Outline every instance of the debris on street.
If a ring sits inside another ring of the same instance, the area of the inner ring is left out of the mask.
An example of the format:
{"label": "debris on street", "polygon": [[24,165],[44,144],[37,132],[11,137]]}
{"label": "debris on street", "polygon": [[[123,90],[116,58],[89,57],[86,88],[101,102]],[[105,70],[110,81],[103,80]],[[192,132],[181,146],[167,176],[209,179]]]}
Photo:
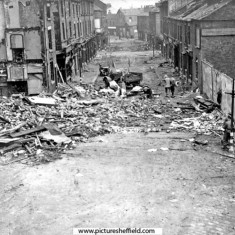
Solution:
{"label": "debris on street", "polygon": [[171,123],[171,127],[169,128],[180,130],[185,130],[194,131],[200,134],[210,135],[214,133],[221,134],[222,134],[223,130],[223,123],[224,117],[219,110],[215,110],[211,113],[203,113],[200,116],[196,117],[189,118],[185,118],[181,120],[176,120]]}
{"label": "debris on street", "polygon": [[145,133],[165,131],[170,132],[170,129],[185,130],[195,130],[199,133],[210,134],[222,131],[222,124],[221,113],[215,110],[209,114],[199,112],[193,108],[184,113],[184,108],[176,107],[169,102],[155,97],[149,100],[138,94],[142,91],[142,86],[136,86],[131,90],[138,95],[133,97],[125,98],[116,97],[95,89],[93,85],[75,86],[68,84],[60,84],[57,90],[52,94],[43,93],[38,96],[29,97],[19,96],[14,96],[9,99],[2,99],[0,107],[1,114],[0,123],[0,143],[2,147],[1,154],[3,156],[7,153],[11,153],[12,158],[9,161],[14,161],[18,157],[24,155],[30,163],[38,164],[42,162],[49,162],[59,158],[61,154],[67,149],[74,148],[76,142],[86,142],[89,138],[110,133],[120,132],[124,133],[133,132],[141,132]]}

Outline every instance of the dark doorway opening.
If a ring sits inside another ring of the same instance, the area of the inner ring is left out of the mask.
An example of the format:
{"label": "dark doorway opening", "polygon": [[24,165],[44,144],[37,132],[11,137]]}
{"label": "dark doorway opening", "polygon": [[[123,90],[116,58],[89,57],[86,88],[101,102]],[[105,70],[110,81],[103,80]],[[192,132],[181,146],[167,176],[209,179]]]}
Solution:
{"label": "dark doorway opening", "polygon": [[8,83],[8,87],[10,95],[12,94],[16,94],[25,93],[26,95],[28,94],[28,90],[27,81],[18,81],[14,82],[10,82]]}
{"label": "dark doorway opening", "polygon": [[[57,56],[57,61],[58,67],[62,76],[64,81],[66,81],[66,76],[65,61],[65,56],[63,55],[59,56]],[[59,74],[58,75],[58,82],[61,83],[62,83],[62,80]],[[57,72],[58,74],[58,71]]]}
{"label": "dark doorway opening", "polygon": [[179,45],[175,46],[174,51],[174,67],[178,67],[179,69],[179,62],[180,58],[179,51],[179,46],[177,46]]}

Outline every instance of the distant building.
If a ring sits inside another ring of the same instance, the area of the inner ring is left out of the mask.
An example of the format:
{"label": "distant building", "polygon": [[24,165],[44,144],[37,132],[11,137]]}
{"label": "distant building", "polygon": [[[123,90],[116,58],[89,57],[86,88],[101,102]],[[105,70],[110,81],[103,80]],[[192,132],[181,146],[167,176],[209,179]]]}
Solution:
{"label": "distant building", "polygon": [[161,27],[160,14],[160,10],[158,6],[158,4],[156,4],[154,8],[149,12],[149,32],[148,39],[151,44],[154,44],[155,49],[160,49],[162,41],[161,38],[160,25]]}
{"label": "distant building", "polygon": [[139,14],[137,17],[137,22],[138,38],[139,40],[148,41],[149,27],[149,13],[147,12],[146,12]]}
{"label": "distant building", "polygon": [[101,1],[99,0],[94,0],[94,23],[95,29],[97,36],[97,44],[99,49],[101,49],[105,47],[106,44],[107,46],[108,40],[108,31],[107,12],[107,5]]}
{"label": "distant building", "polygon": [[117,34],[117,14],[112,14],[110,11],[107,15],[108,30],[110,35],[116,36]]}
{"label": "distant building", "polygon": [[143,13],[144,13],[144,8],[132,8],[130,9],[119,9],[117,13],[117,31],[119,36],[122,37],[133,38],[138,36],[137,27],[137,16]]}

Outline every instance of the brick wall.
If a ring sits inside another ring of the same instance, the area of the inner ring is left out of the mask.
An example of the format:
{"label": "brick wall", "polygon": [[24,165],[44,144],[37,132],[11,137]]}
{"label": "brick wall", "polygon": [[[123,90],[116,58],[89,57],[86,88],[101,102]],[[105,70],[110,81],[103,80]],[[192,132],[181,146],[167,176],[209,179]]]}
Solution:
{"label": "brick wall", "polygon": [[149,15],[149,23],[150,33],[152,33],[156,36],[160,36],[160,29],[161,25],[160,16],[160,12],[150,12]]}
{"label": "brick wall", "polygon": [[138,31],[145,32],[146,34],[149,30],[149,16],[138,16],[137,18],[137,22],[138,26],[137,24]]}
{"label": "brick wall", "polygon": [[160,32],[161,34],[160,29],[161,22],[160,19],[160,13],[156,13],[155,16],[155,21],[156,23],[155,28],[156,32],[156,36],[160,36]]}
{"label": "brick wall", "polygon": [[233,78],[235,77],[235,68],[234,64],[235,58],[235,36],[215,36],[211,37],[202,37],[201,44],[201,52],[202,58],[204,58],[210,63],[214,66],[214,68],[227,75]]}

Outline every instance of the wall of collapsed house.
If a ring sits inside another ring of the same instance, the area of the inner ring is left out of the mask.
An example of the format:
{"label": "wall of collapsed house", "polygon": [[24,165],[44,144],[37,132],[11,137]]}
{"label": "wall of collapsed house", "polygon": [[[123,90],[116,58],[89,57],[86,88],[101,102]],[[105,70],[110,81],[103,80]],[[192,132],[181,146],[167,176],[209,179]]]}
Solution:
{"label": "wall of collapsed house", "polygon": [[212,100],[216,102],[217,102],[218,91],[221,90],[222,92],[222,96],[221,109],[222,109],[224,113],[228,114],[231,110],[231,106],[232,100],[231,95],[226,93],[231,93],[232,89],[232,78],[223,73],[222,73],[218,70],[214,68],[215,67],[205,60],[203,60],[202,63],[202,68],[203,86],[203,90],[206,95]]}
{"label": "wall of collapsed house", "polygon": [[19,91],[31,94],[35,92],[35,82],[40,90],[42,86],[43,74],[43,62],[41,52],[41,39],[39,10],[39,6],[36,0],[26,1],[17,0],[17,1],[9,0],[0,2],[1,19],[0,34],[0,44],[1,57],[0,61],[1,81],[0,95],[8,95]]}
{"label": "wall of collapsed house", "polygon": [[55,68],[55,74],[58,76],[54,79],[56,84],[62,80],[66,81],[75,79],[82,76],[82,72],[83,64],[88,62],[92,58],[93,58],[96,52],[96,47],[94,29],[94,22],[93,13],[94,11],[93,0],[72,1],[68,0],[62,1],[51,2],[51,8],[53,9],[52,16],[50,16],[50,20],[54,26],[56,59],[55,63],[51,67]]}

